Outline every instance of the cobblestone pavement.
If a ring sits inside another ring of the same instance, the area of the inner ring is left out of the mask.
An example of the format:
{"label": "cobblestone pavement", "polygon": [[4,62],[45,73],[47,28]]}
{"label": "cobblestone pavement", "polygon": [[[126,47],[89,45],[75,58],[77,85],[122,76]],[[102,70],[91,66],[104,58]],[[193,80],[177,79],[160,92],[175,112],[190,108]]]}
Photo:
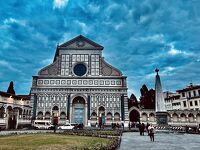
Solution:
{"label": "cobblestone pavement", "polygon": [[141,136],[140,137],[139,132],[126,132],[128,133],[123,133],[123,134],[120,147],[119,150],[200,150],[200,135],[188,134],[170,133],[159,133],[155,134],[155,142],[151,142],[149,136],[145,135],[146,136]]}

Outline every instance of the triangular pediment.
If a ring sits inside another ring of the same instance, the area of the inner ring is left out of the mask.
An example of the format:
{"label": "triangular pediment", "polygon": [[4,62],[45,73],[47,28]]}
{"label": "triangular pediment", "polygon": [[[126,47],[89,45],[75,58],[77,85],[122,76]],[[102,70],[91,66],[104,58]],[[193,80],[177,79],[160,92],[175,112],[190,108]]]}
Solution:
{"label": "triangular pediment", "polygon": [[68,49],[80,49],[95,50],[93,49],[103,50],[103,46],[102,46],[87,38],[81,35],[80,35],[76,37],[71,40],[64,43],[58,46],[59,48]]}

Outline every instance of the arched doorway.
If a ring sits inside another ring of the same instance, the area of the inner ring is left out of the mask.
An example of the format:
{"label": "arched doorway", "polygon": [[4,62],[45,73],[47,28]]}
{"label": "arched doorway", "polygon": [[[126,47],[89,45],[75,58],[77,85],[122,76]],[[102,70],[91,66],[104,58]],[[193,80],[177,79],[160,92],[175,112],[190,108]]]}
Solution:
{"label": "arched doorway", "polygon": [[196,117],[197,123],[200,123],[200,114],[197,114]]}
{"label": "arched doorway", "polygon": [[16,118],[17,120],[16,115],[16,108],[14,111],[13,108],[10,106],[7,107],[8,117],[8,129],[15,129],[16,127]]}
{"label": "arched doorway", "polygon": [[98,114],[99,118],[99,124],[100,126],[104,124],[105,124],[105,109],[102,105],[100,108],[99,106],[99,116]]}
{"label": "arched doorway", "polygon": [[129,118],[130,122],[140,122],[140,116],[139,112],[135,109],[133,109],[129,114]]}
{"label": "arched doorway", "polygon": [[190,113],[188,116],[189,122],[194,122],[194,115]]}
{"label": "arched doorway", "polygon": [[45,119],[48,120],[49,120],[51,116],[49,111],[48,110],[45,114]]}
{"label": "arched doorway", "polygon": [[97,116],[96,112],[92,112],[91,117],[91,125],[96,126],[97,120]]}
{"label": "arched doorway", "polygon": [[54,117],[58,117],[59,111],[59,110],[58,106],[54,106],[52,109],[52,116]]}
{"label": "arched doorway", "polygon": [[107,124],[110,125],[111,125],[112,121],[112,114],[113,113],[109,112],[107,114]]}
{"label": "arched doorway", "polygon": [[150,122],[154,122],[155,120],[155,114],[154,113],[150,113],[149,116],[149,120]]}
{"label": "arched doorway", "polygon": [[91,115],[91,121],[95,122],[95,124],[97,120],[97,116],[96,112],[93,112]]}
{"label": "arched doorway", "polygon": [[173,122],[178,122],[178,116],[175,112],[172,116],[173,120]]}
{"label": "arched doorway", "polygon": [[23,109],[21,108],[19,108],[19,117],[21,120],[23,113]]}
{"label": "arched doorway", "polygon": [[114,115],[114,122],[118,122],[116,123],[120,122],[120,115],[117,111]]}
{"label": "arched doorway", "polygon": [[26,117],[26,110],[24,108],[23,113],[23,119],[27,118]]}
{"label": "arched doorway", "polygon": [[74,98],[72,104],[72,108],[73,106],[72,111],[72,122],[77,123],[81,124],[80,123],[86,124],[85,123],[85,118],[86,120],[85,115],[85,99],[83,97],[79,96],[78,96]]}
{"label": "arched doorway", "polygon": [[142,113],[142,121],[147,122],[148,117],[146,113]]}
{"label": "arched doorway", "polygon": [[38,112],[37,117],[37,119],[42,120],[43,118],[43,112],[39,111],[41,112]]}
{"label": "arched doorway", "polygon": [[181,116],[181,122],[186,122],[186,116],[183,112],[180,116]]}
{"label": "arched doorway", "polygon": [[0,107],[0,118],[4,118],[5,114],[5,109],[2,105],[2,107]]}
{"label": "arched doorway", "polygon": [[62,120],[66,120],[66,113],[65,112],[61,112],[60,115],[60,119]]}

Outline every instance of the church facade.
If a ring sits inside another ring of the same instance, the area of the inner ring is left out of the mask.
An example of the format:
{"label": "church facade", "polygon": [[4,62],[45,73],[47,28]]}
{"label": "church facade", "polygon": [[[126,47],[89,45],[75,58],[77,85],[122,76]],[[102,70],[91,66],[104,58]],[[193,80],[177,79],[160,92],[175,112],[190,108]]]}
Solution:
{"label": "church facade", "polygon": [[76,123],[82,123],[86,126],[94,125],[97,123],[101,123],[107,125],[111,125],[111,123],[115,123],[128,122],[129,118],[128,109],[127,86],[126,78],[121,71],[107,63],[104,59],[102,55],[103,46],[100,45],[81,35],[80,35],[67,42],[57,46],[53,63],[41,69],[36,76],[33,76],[31,92],[31,98],[33,109],[33,119],[38,119],[49,120],[51,121],[54,116],[57,116],[60,124],[63,124],[67,122]]}

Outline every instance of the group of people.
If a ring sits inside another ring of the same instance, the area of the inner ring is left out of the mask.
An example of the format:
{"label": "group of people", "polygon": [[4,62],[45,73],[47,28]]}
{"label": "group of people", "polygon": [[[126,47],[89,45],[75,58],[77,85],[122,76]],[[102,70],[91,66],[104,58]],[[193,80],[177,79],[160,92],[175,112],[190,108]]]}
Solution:
{"label": "group of people", "polygon": [[154,142],[154,138],[155,130],[153,126],[152,127],[152,123],[151,126],[148,122],[146,126],[145,125],[144,123],[141,124],[140,122],[138,125],[139,131],[141,136],[144,136],[145,129],[146,127],[146,130],[149,136],[150,136],[150,140]]}
{"label": "group of people", "polygon": [[[124,125],[123,121],[120,125],[117,121],[117,123],[111,123],[112,130],[113,129],[117,129],[122,128],[124,131]],[[100,129],[104,129],[105,125],[106,124],[103,124],[99,123],[99,125],[96,121],[95,127],[98,128],[99,126]]]}

